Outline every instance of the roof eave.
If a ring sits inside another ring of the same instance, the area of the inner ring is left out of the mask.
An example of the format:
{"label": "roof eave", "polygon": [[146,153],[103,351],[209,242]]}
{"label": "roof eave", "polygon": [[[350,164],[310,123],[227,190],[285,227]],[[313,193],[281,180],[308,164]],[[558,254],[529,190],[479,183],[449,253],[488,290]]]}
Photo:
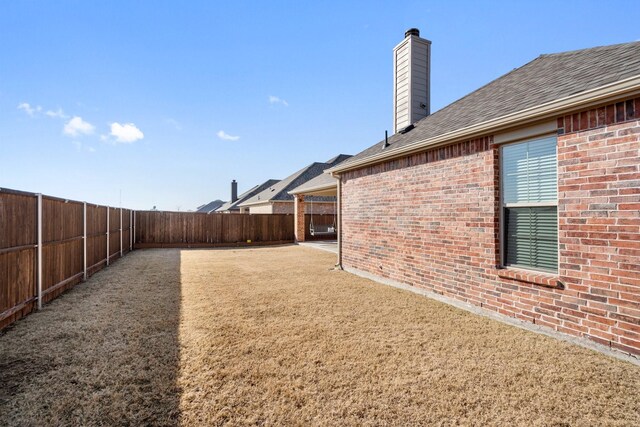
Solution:
{"label": "roof eave", "polygon": [[299,194],[303,194],[320,191],[326,190],[330,190],[336,188],[337,188],[337,182],[333,182],[335,183],[329,183],[301,189],[300,190],[296,189],[292,190],[287,193],[291,195]]}
{"label": "roof eave", "polygon": [[235,206],[240,207],[244,207],[261,204],[265,204],[270,202],[269,198],[265,200],[260,200],[252,202],[244,202],[237,205]]}
{"label": "roof eave", "polygon": [[270,199],[266,200],[262,200],[249,203],[243,203],[236,206],[239,207],[248,207],[258,205],[268,204],[275,203],[290,203],[294,201],[292,200],[279,200]]}
{"label": "roof eave", "polygon": [[388,160],[408,155],[441,145],[453,143],[501,131],[511,127],[541,120],[569,110],[588,107],[625,96],[640,94],[640,74],[632,77],[593,89],[523,110],[504,116],[464,128],[406,145],[395,150],[390,150],[367,157],[346,165],[341,164],[324,171],[335,175],[350,170],[356,169],[375,164]]}

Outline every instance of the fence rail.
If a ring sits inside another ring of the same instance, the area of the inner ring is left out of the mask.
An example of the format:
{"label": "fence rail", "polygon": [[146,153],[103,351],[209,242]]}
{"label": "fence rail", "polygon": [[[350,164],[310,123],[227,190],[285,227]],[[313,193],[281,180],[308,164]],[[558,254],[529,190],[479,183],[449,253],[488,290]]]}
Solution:
{"label": "fence rail", "polygon": [[37,194],[5,189],[0,189],[0,329],[18,320],[46,302],[53,300],[63,292],[108,265],[111,259],[122,257],[132,249],[131,230],[132,210],[90,204]]}
{"label": "fence rail", "polygon": [[135,248],[166,247],[203,247],[236,246],[285,243],[294,241],[294,216],[289,214],[212,214],[184,212],[137,211],[134,214]]}

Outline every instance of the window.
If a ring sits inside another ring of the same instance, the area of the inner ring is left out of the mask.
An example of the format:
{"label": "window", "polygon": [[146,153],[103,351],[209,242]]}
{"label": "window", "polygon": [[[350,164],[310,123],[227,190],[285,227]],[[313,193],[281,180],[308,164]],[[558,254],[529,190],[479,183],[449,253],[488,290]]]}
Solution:
{"label": "window", "polygon": [[502,257],[503,265],[553,272],[557,271],[558,246],[557,229],[557,173],[556,136],[506,145],[501,148],[501,161]]}

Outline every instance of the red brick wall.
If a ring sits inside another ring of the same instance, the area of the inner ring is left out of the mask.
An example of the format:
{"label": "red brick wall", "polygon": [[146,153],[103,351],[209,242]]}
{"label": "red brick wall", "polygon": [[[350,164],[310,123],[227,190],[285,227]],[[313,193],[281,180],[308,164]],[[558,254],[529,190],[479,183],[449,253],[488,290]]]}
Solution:
{"label": "red brick wall", "polygon": [[[294,214],[294,201],[268,203],[251,207],[250,213],[285,214]],[[335,214],[336,203],[320,202],[313,202],[313,214]],[[311,203],[307,201],[305,203],[305,211],[307,214],[311,213]]]}
{"label": "red brick wall", "polygon": [[276,202],[272,203],[272,213],[293,214],[294,212],[294,205],[293,201],[289,202]]}
{"label": "red brick wall", "polygon": [[331,215],[336,214],[336,203],[322,202],[313,202],[311,207],[311,202],[307,199],[305,202],[305,213],[309,214],[313,213],[314,215],[318,214],[319,215],[323,214],[324,215]]}
{"label": "red brick wall", "polygon": [[558,139],[559,165],[559,276],[528,274],[522,271],[497,269],[499,257],[499,224],[498,151],[490,137],[465,142],[346,173],[343,177],[343,255],[343,265],[430,290],[495,311],[567,333],[586,337],[631,353],[640,354],[640,178],[639,174],[640,122],[629,119],[626,102],[622,123],[606,125],[606,106],[604,122],[598,122],[599,108],[587,113],[587,120],[593,116],[599,129],[561,135]]}
{"label": "red brick wall", "polygon": [[305,214],[304,216],[305,206],[304,195],[300,195],[296,194],[298,195],[294,195],[294,227],[295,237],[296,241],[300,242],[305,241]]}
{"label": "red brick wall", "polygon": [[563,326],[587,335],[598,342],[640,354],[640,122],[636,120],[587,131],[566,134],[558,137],[559,189],[559,251],[560,274],[567,287],[562,301],[572,304],[571,310],[562,310]]}
{"label": "red brick wall", "polygon": [[599,128],[640,118],[640,97],[603,106],[589,110],[573,113],[557,118],[559,133],[563,134]]}
{"label": "red brick wall", "polygon": [[[317,202],[313,202],[313,214],[333,214],[335,211],[335,203]],[[293,201],[289,202],[285,202],[273,203],[274,208],[273,213],[285,213],[294,214],[294,205]],[[304,202],[305,207],[305,211],[307,214],[311,213],[311,204],[308,200]]]}

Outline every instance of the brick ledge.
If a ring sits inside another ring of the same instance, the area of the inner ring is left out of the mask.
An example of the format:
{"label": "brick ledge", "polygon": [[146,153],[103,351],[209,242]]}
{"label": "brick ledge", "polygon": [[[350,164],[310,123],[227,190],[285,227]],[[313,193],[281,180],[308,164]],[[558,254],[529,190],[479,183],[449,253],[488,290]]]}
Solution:
{"label": "brick ledge", "polygon": [[557,275],[541,273],[542,272],[535,272],[523,270],[518,270],[510,268],[501,268],[496,270],[497,275],[502,278],[510,279],[522,282],[534,284],[557,289],[564,289],[564,284],[559,279]]}

